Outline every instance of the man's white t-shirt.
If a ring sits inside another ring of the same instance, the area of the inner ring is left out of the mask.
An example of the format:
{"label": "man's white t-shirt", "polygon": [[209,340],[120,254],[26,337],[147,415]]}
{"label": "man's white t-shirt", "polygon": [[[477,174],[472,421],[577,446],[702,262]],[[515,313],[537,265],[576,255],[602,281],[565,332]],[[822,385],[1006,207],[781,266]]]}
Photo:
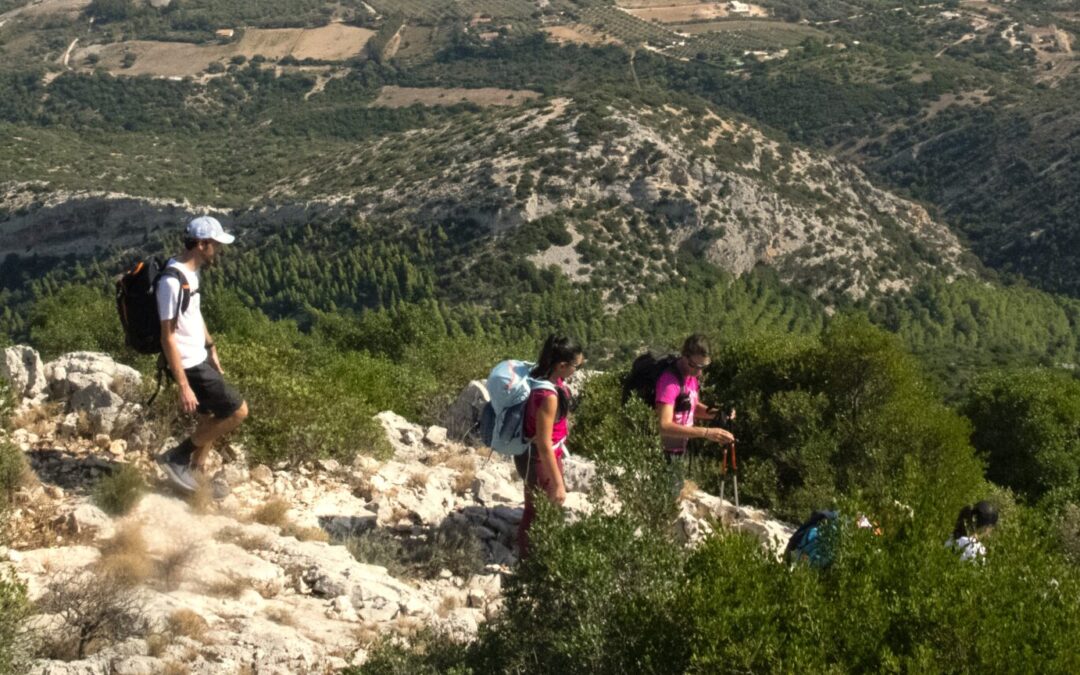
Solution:
{"label": "man's white t-shirt", "polygon": [[[201,313],[198,273],[171,258],[166,266],[178,269],[187,281],[191,294],[187,310],[180,313],[176,323],[175,339],[180,355],[182,367],[186,369],[201,365],[207,358],[205,323]],[[180,300],[181,282],[172,276],[164,276],[159,282],[156,291],[158,315],[161,320],[170,319],[176,316]]]}

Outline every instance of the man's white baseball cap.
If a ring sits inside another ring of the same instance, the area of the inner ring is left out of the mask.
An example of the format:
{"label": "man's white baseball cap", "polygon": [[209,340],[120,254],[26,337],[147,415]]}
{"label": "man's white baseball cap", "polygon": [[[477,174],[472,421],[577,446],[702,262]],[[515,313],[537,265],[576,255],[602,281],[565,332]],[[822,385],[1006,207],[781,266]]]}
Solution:
{"label": "man's white baseball cap", "polygon": [[213,240],[223,244],[231,244],[235,239],[234,235],[229,234],[225,232],[220,222],[215,218],[211,216],[200,216],[190,221],[186,230],[186,235],[188,239],[209,240]]}

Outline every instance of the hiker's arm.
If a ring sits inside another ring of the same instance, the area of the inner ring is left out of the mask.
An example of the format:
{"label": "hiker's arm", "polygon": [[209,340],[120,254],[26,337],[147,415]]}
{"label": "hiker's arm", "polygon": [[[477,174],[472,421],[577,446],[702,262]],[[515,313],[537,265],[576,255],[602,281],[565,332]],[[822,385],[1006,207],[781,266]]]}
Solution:
{"label": "hiker's arm", "polygon": [[178,348],[175,339],[175,321],[169,319],[161,321],[161,337],[162,351],[174,380],[178,384],[180,406],[183,412],[189,414],[195,412],[198,402],[186,378]]}
{"label": "hiker's arm", "polygon": [[553,395],[544,397],[536,413],[536,432],[534,438],[534,444],[538,453],[539,459],[544,469],[544,475],[550,478],[545,488],[549,497],[557,504],[562,504],[567,496],[562,475],[559,469],[552,442],[552,434],[558,406],[558,397]]}
{"label": "hiker's arm", "polygon": [[204,327],[205,345],[208,352],[211,364],[219,373],[224,374],[224,371],[220,363],[216,346],[204,322]]}
{"label": "hiker's arm", "polygon": [[692,427],[679,424],[674,421],[674,405],[669,403],[659,403],[656,408],[660,433],[665,436],[680,438],[698,438],[720,443],[726,443],[734,441],[734,436],[725,430],[718,428]]}
{"label": "hiker's arm", "polygon": [[695,418],[698,418],[711,421],[718,420],[722,423],[728,423],[734,420],[736,416],[736,412],[733,407],[730,411],[725,413],[718,407],[711,407],[699,401],[695,410]]}

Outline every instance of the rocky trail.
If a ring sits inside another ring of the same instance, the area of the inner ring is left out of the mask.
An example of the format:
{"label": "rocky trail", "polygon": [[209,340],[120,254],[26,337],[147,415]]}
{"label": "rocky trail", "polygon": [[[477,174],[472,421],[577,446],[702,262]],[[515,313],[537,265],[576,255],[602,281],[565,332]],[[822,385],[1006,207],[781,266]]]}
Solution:
{"label": "rocky trail", "polygon": [[[34,477],[15,494],[7,548],[0,548],[0,565],[9,566],[27,586],[31,598],[39,603],[33,624],[42,641],[72,634],[72,618],[55,600],[109,592],[116,603],[128,602],[137,626],[128,637],[88,642],[84,658],[33,661],[31,674],[241,673],[324,673],[363,662],[372,643],[383,636],[407,636],[428,625],[467,640],[499,608],[502,584],[516,564],[513,543],[521,512],[522,487],[509,460],[457,441],[487,396],[481,383],[474,381],[451,408],[446,427],[416,425],[389,411],[378,414],[395,454],[384,462],[360,454],[351,466],[327,459],[302,467],[249,465],[243,446],[231,444],[228,464],[214,453],[214,469],[229,481],[233,494],[217,503],[203,495],[181,496],[169,490],[152,454],[175,440],[159,440],[136,399],[140,374],[100,354],[75,353],[46,364],[28,347],[11,347],[0,354],[0,373],[23,400],[16,430],[8,436],[26,455]],[[718,526],[750,532],[770,547],[786,541],[792,529],[751,508],[740,508],[698,490],[682,499],[676,531],[691,546]],[[151,488],[125,516],[111,517],[94,504],[93,485],[126,464],[136,466]],[[572,517],[595,508],[588,492],[597,472],[589,461],[572,457],[567,463],[568,510]]]}

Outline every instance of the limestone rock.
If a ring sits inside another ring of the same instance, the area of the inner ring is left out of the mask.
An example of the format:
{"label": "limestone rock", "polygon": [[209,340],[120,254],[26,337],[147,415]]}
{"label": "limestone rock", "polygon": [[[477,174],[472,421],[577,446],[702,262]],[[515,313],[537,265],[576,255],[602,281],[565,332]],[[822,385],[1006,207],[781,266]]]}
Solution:
{"label": "limestone rock", "polygon": [[443,418],[450,439],[461,442],[473,444],[479,444],[476,432],[483,409],[490,399],[484,382],[475,379],[462,391],[448,409]]}
{"label": "limestone rock", "polygon": [[272,471],[268,466],[261,464],[253,468],[250,472],[250,478],[257,483],[266,486],[272,485],[274,481],[274,476]]}
{"label": "limestone rock", "polygon": [[430,426],[424,436],[424,441],[429,444],[438,447],[446,446],[448,442],[447,429],[439,426]]}
{"label": "limestone rock", "polygon": [[45,397],[47,384],[44,373],[44,367],[37,351],[23,344],[5,348],[0,356],[0,377],[7,381],[14,395],[20,399],[40,400]]}
{"label": "limestone rock", "polygon": [[106,354],[93,352],[73,352],[44,365],[44,371],[52,398],[59,400],[67,400],[77,391],[95,384],[106,390],[129,392],[133,397],[141,382],[141,374],[131,367],[118,363]]}
{"label": "limestone rock", "polygon": [[107,514],[96,506],[87,502],[78,505],[71,511],[57,518],[54,525],[63,533],[73,537],[80,537],[91,536],[101,538],[111,536],[114,528],[111,520]]}

